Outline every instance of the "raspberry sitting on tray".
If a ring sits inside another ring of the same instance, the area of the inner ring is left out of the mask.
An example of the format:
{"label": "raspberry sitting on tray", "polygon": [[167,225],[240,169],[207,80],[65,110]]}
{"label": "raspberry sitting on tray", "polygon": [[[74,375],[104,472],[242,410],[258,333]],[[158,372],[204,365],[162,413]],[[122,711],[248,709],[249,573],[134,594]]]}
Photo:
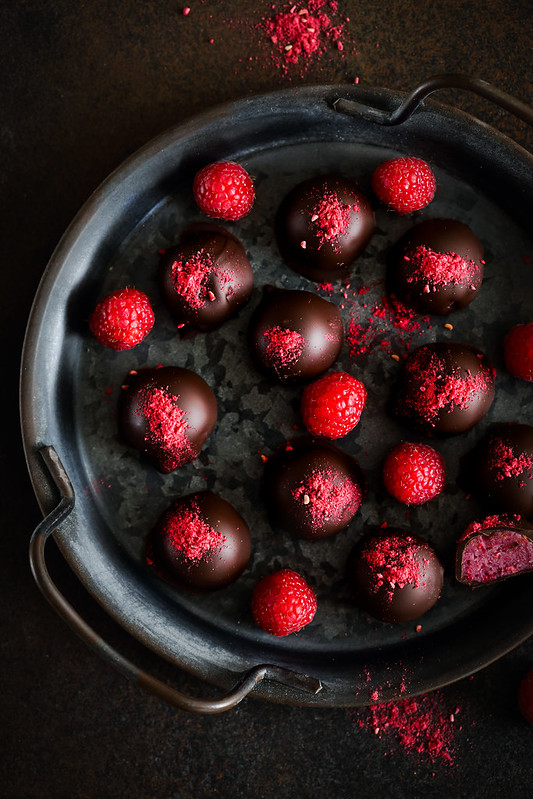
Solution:
{"label": "raspberry sitting on tray", "polygon": [[366,401],[367,394],[365,386],[358,380],[345,372],[331,372],[305,387],[302,397],[301,412],[305,426],[309,433],[333,439],[343,437],[353,430],[358,423]]}
{"label": "raspberry sitting on tray", "polygon": [[239,220],[249,212],[255,199],[255,192],[252,179],[243,167],[235,162],[227,161],[222,161],[209,164],[204,167],[196,174],[193,184],[193,193],[198,206],[207,216],[232,221]]}
{"label": "raspberry sitting on tray", "polygon": [[436,181],[431,167],[421,159],[413,157],[401,157],[384,162],[377,167],[372,176],[372,188],[379,199],[390,208],[400,214],[407,214],[422,209],[432,201],[436,190]]}
{"label": "raspberry sitting on tray", "polygon": [[533,322],[517,325],[510,330],[504,340],[504,358],[507,369],[512,376],[520,378],[527,381],[533,381]]}
{"label": "raspberry sitting on tray", "polygon": [[126,288],[115,291],[103,298],[98,304],[91,315],[89,322],[90,329],[100,344],[117,351],[131,349],[141,342],[152,329],[154,322],[154,314],[149,299],[145,293],[133,288]]}
{"label": "raspberry sitting on tray", "polygon": [[288,569],[283,569],[269,575],[261,580],[255,587],[252,595],[251,606],[254,619],[257,625],[266,631],[276,636],[284,636],[300,630],[313,620],[317,607],[317,601],[314,591],[298,573]]}
{"label": "raspberry sitting on tray", "polygon": [[443,490],[446,479],[445,464],[441,454],[428,445],[403,442],[389,452],[385,460],[383,471],[384,485],[388,492],[400,502],[407,505],[420,505],[438,496]]}

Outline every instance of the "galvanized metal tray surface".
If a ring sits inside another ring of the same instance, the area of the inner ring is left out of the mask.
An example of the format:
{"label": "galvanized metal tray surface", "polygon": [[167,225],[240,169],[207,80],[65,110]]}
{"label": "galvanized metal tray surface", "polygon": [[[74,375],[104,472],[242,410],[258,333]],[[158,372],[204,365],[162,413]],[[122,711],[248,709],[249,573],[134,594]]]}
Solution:
{"label": "galvanized metal tray surface", "polygon": [[[217,685],[228,687],[257,664],[268,663],[318,679],[323,689],[314,693],[266,680],[253,693],[282,702],[328,706],[368,704],[426,691],[474,672],[524,640],[533,630],[533,581],[527,576],[473,591],[455,582],[453,567],[455,541],[470,521],[486,513],[455,484],[459,459],[494,421],[515,420],[533,424],[530,386],[509,376],[503,365],[502,338],[512,323],[530,320],[533,300],[531,221],[533,200],[531,155],[466,114],[429,101],[399,126],[381,126],[363,116],[341,113],[333,104],[339,96],[392,111],[403,98],[389,91],[327,86],[277,92],[214,109],[160,136],[123,164],[86,203],[60,243],[42,279],[30,317],[22,362],[21,405],[23,438],[30,473],[43,514],[51,512],[57,495],[38,451],[45,445],[55,448],[75,491],[75,507],[54,535],[63,554],[86,588],[127,631],[166,659]],[[369,494],[350,528],[325,541],[305,542],[272,531],[259,489],[264,460],[301,425],[298,409],[301,388],[274,385],[254,371],[245,340],[248,320],[265,284],[313,290],[339,305],[348,332],[352,323],[363,325],[375,346],[360,356],[346,343],[337,365],[365,381],[368,404],[357,429],[338,444],[356,456],[369,479]],[[456,340],[480,346],[497,368],[496,399],[488,415],[470,433],[434,443],[446,459],[449,483],[442,497],[409,512],[382,490],[379,472],[387,450],[400,440],[418,438],[389,417],[385,406],[400,366],[390,355],[433,340]],[[255,273],[255,289],[249,304],[217,331],[181,339],[157,287],[158,252],[174,244],[185,224],[202,218],[191,193],[193,175],[204,163],[222,159],[238,160],[254,176],[257,199],[249,216],[228,226],[243,241]],[[300,179],[331,171],[354,178],[376,205],[377,231],[364,254],[355,262],[350,279],[327,290],[291,272],[281,260],[274,240],[273,219],[281,199]],[[251,527],[254,550],[247,570],[232,586],[209,595],[184,594],[159,581],[143,563],[142,542],[150,526],[175,496],[208,487],[235,505]],[[467,222],[485,245],[485,278],[481,293],[470,307],[445,318],[420,319],[402,330],[384,306],[385,252],[409,226],[423,219],[446,216]],[[219,421],[199,459],[169,475],[161,475],[118,439],[116,420],[117,396],[129,370],[158,364],[186,366],[200,373],[214,389],[219,405]],[[445,584],[438,604],[417,622],[391,625],[374,621],[355,607],[343,575],[347,554],[367,526],[384,523],[407,527],[430,540],[446,564]],[[313,623],[298,634],[276,639],[253,625],[249,596],[258,578],[279,567],[295,568],[316,588],[319,608]],[[133,350],[117,353],[101,347],[88,332],[88,316],[101,295],[128,284],[147,292],[153,303],[157,323],[148,338]],[[372,195],[369,176],[381,161],[400,154],[417,155],[431,162],[438,184],[435,200],[423,211],[402,218],[380,206]]]}

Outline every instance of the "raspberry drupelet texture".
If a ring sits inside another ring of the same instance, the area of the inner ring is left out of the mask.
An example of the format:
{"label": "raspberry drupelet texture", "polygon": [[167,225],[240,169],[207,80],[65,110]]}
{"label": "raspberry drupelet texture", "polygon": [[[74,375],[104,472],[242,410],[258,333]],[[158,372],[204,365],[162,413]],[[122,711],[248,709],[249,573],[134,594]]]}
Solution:
{"label": "raspberry drupelet texture", "polygon": [[383,479],[386,490],[401,503],[408,505],[420,505],[438,496],[443,490],[446,480],[446,473],[444,460],[440,453],[428,445],[403,442],[389,452],[385,460],[383,470]]}
{"label": "raspberry drupelet texture", "polygon": [[291,633],[297,632],[312,621],[316,612],[317,606],[316,596],[313,590],[299,574],[289,569],[283,569],[269,575],[261,580],[254,588],[251,601],[252,614],[257,625],[267,632],[277,636],[285,636]]}
{"label": "raspberry drupelet texture", "polygon": [[222,161],[209,164],[202,168],[195,177],[193,184],[193,191],[196,202],[201,211],[210,217],[232,221],[238,220],[245,216],[251,209],[255,198],[255,191],[253,181],[245,169],[239,164],[229,161]]}
{"label": "raspberry drupelet texture", "polygon": [[305,426],[309,433],[334,439],[345,436],[357,426],[366,401],[367,393],[364,384],[345,372],[331,372],[305,387],[302,397],[301,412]]}
{"label": "raspberry drupelet texture", "polygon": [[102,345],[117,351],[131,349],[141,342],[152,329],[154,322],[154,314],[148,296],[144,293],[134,288],[125,288],[116,291],[103,298],[98,304],[91,315],[89,321],[89,326],[93,334]]}
{"label": "raspberry drupelet texture", "polygon": [[527,381],[533,381],[533,322],[517,325],[510,330],[504,340],[504,358],[507,369],[512,376],[520,378]]}
{"label": "raspberry drupelet texture", "polygon": [[413,157],[401,157],[384,162],[377,167],[372,176],[372,188],[379,199],[390,208],[400,214],[407,214],[425,207],[432,201],[436,190],[436,181],[431,167],[421,159]]}

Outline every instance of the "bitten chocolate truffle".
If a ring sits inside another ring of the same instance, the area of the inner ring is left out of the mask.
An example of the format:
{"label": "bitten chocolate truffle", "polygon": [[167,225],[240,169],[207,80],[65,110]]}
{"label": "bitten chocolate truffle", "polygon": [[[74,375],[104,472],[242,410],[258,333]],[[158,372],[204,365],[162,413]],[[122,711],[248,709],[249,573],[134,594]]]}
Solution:
{"label": "bitten chocolate truffle", "polygon": [[347,576],[355,600],[359,607],[378,620],[395,623],[410,621],[419,617],[428,611],[439,598],[443,583],[443,567],[433,548],[424,540],[401,528],[389,528],[366,532],[348,557]]}
{"label": "bitten chocolate truffle", "polygon": [[361,506],[366,488],[365,478],[356,460],[335,446],[328,444],[320,445],[307,438],[301,438],[287,444],[267,460],[264,476],[264,495],[268,511],[273,525],[302,539],[315,540],[331,536],[348,526]]}
{"label": "bitten chocolate truffle", "polygon": [[248,335],[249,345],[255,365],[268,376],[278,381],[310,379],[326,371],[338,358],[344,342],[344,329],[339,310],[336,305],[311,292],[299,290],[289,290],[266,286],[261,300],[250,321]]}
{"label": "bitten chocolate truffle", "polygon": [[170,249],[162,256],[160,267],[160,283],[165,301],[180,328],[208,331],[215,329],[232,316],[249,300],[253,288],[254,278],[252,268],[242,243],[233,234],[213,224],[204,224],[193,225],[183,233],[177,246]]}
{"label": "bitten chocolate truffle", "polygon": [[154,467],[163,473],[168,473],[193,460],[198,456],[216,422],[217,416],[217,401],[209,385],[198,375],[190,370],[178,367],[167,366],[159,368],[148,368],[129,373],[124,382],[119,400],[119,432],[126,444],[140,451]]}
{"label": "bitten chocolate truffle", "polygon": [[490,507],[513,514],[518,514],[527,519],[533,519],[533,426],[517,423],[503,423],[493,425],[474,449],[464,457],[461,465],[460,480],[465,489],[471,492]]}
{"label": "bitten chocolate truffle", "polygon": [[276,219],[275,230],[280,253],[291,269],[314,281],[324,282],[340,278],[348,274],[351,265],[367,246],[375,230],[375,217],[370,203],[360,191],[355,182],[336,175],[328,175],[309,179],[294,187],[281,203]]}
{"label": "bitten chocolate truffle", "polygon": [[452,219],[432,219],[424,221],[410,229],[391,250],[388,260],[388,281],[390,290],[409,306],[422,313],[444,315],[468,305],[476,296],[482,284],[484,268],[483,247],[480,241],[466,224]]}
{"label": "bitten chocolate truffle", "polygon": [[428,436],[447,436],[462,433],[477,424],[490,408],[494,398],[495,371],[486,356],[475,347],[454,342],[439,342],[421,346],[406,359],[393,402],[393,412],[402,422]]}
{"label": "bitten chocolate truffle", "polygon": [[175,500],[164,512],[146,539],[146,561],[161,578],[181,589],[190,589],[203,592],[225,587],[236,579],[245,569],[251,553],[251,537],[247,523],[231,504],[211,491],[200,491]]}
{"label": "bitten chocolate truffle", "polygon": [[458,543],[456,553],[456,578],[460,582],[473,587],[490,584],[521,574],[533,571],[533,525],[529,524],[518,516],[503,516],[488,516],[480,522],[474,522],[468,526]]}

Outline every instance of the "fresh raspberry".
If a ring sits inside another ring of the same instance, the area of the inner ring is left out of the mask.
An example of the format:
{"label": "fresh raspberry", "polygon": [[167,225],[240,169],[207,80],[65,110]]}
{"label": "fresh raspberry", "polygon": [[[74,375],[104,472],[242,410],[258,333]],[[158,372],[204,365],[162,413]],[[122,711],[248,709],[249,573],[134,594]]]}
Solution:
{"label": "fresh raspberry", "polygon": [[533,322],[521,324],[512,328],[504,339],[504,358],[507,369],[511,375],[529,381],[533,381]]}
{"label": "fresh raspberry", "polygon": [[525,719],[531,724],[533,724],[533,667],[526,674],[521,681],[518,692],[518,702],[520,710]]}
{"label": "fresh raspberry", "polygon": [[383,469],[383,478],[385,487],[389,493],[399,501],[407,505],[418,505],[426,502],[436,497],[442,492],[446,479],[445,464],[443,458],[438,452],[428,445],[403,442],[392,449],[386,457]]}
{"label": "fresh raspberry", "polygon": [[301,413],[306,429],[312,434],[334,439],[342,437],[349,433],[358,423],[366,401],[367,393],[365,387],[361,382],[345,372],[331,372],[305,387],[302,397],[301,406]]}
{"label": "fresh raspberry", "polygon": [[142,341],[152,328],[154,323],[154,314],[147,295],[135,288],[125,288],[116,291],[106,296],[99,302],[90,317],[89,322],[90,329],[100,344],[118,351],[132,348]]}
{"label": "fresh raspberry", "polygon": [[284,636],[298,631],[311,622],[314,617],[317,607],[317,603],[315,593],[303,578],[294,571],[287,569],[282,569],[267,576],[256,585],[253,592],[251,602],[252,613],[256,624],[266,631],[276,636]]}
{"label": "fresh raspberry", "polygon": [[372,187],[375,193],[384,204],[400,214],[406,214],[421,209],[430,203],[435,195],[436,183],[434,175],[429,165],[423,160],[413,157],[401,157],[384,162],[377,167],[372,176]]}
{"label": "fresh raspberry", "polygon": [[198,206],[207,216],[233,221],[240,219],[250,211],[255,198],[254,186],[252,180],[244,168],[236,163],[228,161],[222,161],[209,164],[202,168],[195,177],[193,184],[193,192]]}

